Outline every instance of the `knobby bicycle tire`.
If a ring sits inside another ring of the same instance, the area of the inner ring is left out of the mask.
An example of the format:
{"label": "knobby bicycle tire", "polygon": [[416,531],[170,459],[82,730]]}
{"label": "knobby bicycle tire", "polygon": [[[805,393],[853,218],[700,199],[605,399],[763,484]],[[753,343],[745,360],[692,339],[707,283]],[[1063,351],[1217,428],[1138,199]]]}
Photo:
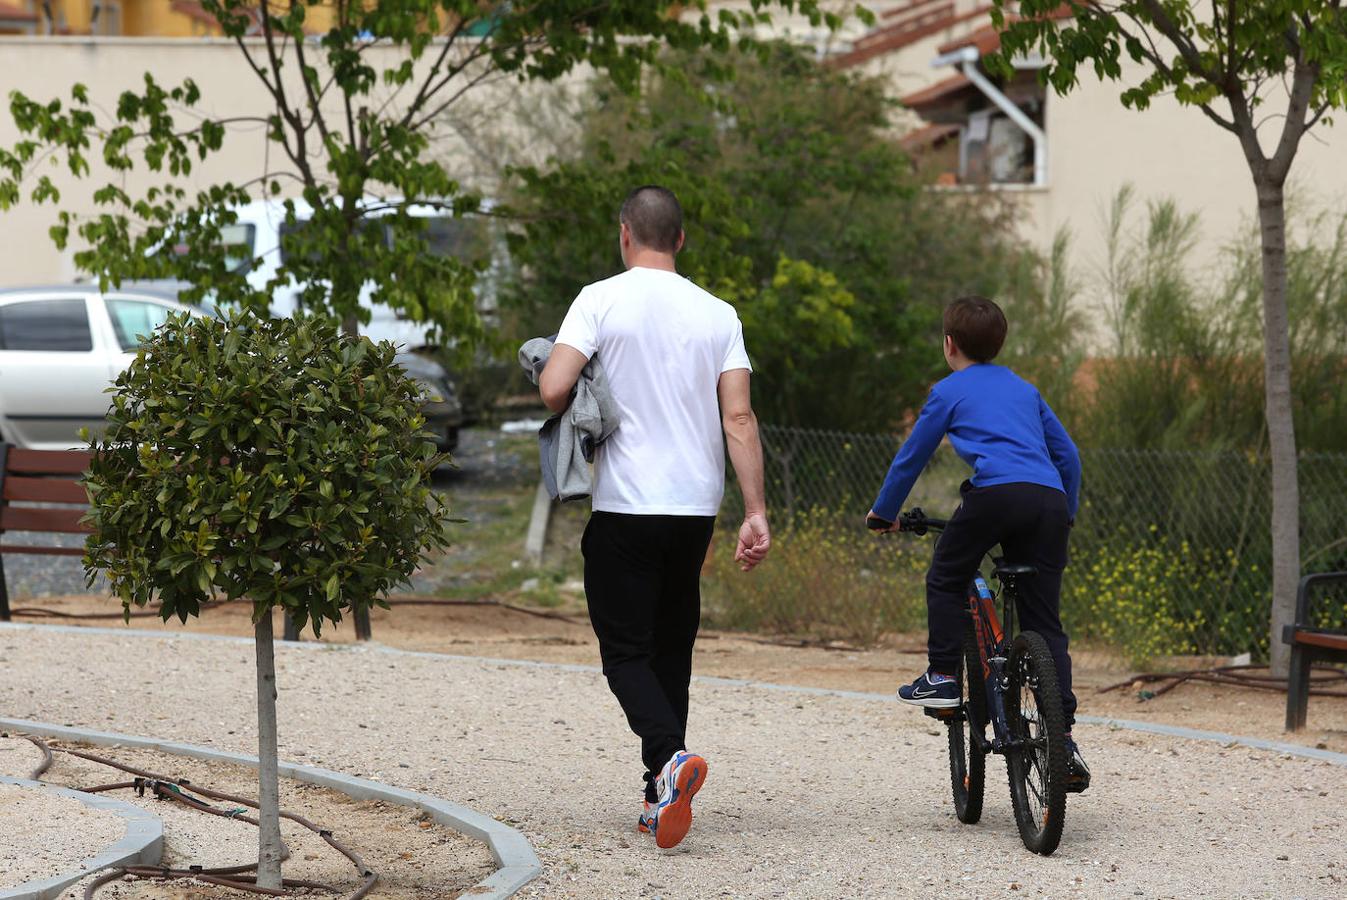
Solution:
{"label": "knobby bicycle tire", "polygon": [[[1018,634],[1012,644],[1008,661],[1009,676],[1005,702],[1006,717],[1011,739],[1024,741],[1031,746],[1007,753],[1007,763],[1012,803],[1022,840],[1030,851],[1047,856],[1055,851],[1061,839],[1065,820],[1067,768],[1064,719],[1055,665],[1045,641],[1036,633],[1031,631]],[[1033,716],[1027,716],[1024,703],[1033,702]]]}
{"label": "knobby bicycle tire", "polygon": [[973,824],[979,821],[982,813],[985,787],[985,755],[973,735],[984,734],[987,719],[985,685],[982,675],[982,666],[971,621],[965,629],[963,658],[961,662],[959,675],[964,703],[962,716],[956,716],[948,722],[948,734],[952,791],[957,819],[966,824]]}

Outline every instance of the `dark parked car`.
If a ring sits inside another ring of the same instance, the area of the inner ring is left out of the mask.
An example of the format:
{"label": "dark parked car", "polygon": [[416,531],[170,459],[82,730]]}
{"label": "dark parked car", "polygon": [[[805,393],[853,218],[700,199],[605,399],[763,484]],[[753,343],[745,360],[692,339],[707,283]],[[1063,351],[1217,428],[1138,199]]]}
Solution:
{"label": "dark parked car", "polygon": [[397,355],[394,362],[403,368],[407,375],[421,385],[425,393],[422,405],[422,412],[426,419],[426,428],[435,434],[438,448],[445,452],[452,452],[457,448],[460,428],[464,425],[463,407],[448,373],[441,365],[425,356],[408,351]]}

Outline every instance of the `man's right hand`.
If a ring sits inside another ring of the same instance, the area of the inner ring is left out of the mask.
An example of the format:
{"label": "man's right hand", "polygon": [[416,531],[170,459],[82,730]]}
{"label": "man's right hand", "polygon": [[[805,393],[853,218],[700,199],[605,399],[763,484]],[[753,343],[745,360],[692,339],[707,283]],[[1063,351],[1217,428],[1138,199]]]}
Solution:
{"label": "man's right hand", "polygon": [[739,532],[735,558],[744,572],[749,571],[765,559],[771,544],[769,529],[765,514],[749,514],[745,518]]}

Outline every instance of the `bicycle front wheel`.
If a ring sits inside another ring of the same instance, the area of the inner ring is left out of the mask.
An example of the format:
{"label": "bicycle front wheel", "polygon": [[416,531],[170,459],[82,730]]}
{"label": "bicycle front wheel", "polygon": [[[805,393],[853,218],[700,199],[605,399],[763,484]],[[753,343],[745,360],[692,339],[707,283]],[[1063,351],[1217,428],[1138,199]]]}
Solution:
{"label": "bicycle front wheel", "polygon": [[976,738],[985,735],[986,713],[986,697],[980,657],[971,623],[966,628],[964,640],[964,655],[959,674],[964,703],[959,713],[948,722],[948,734],[950,757],[952,790],[957,818],[965,824],[973,824],[979,821],[982,813],[985,783],[985,756]]}
{"label": "bicycle front wheel", "polygon": [[1060,842],[1065,818],[1067,769],[1064,719],[1055,665],[1043,637],[1033,632],[1023,632],[1014,639],[1009,656],[1005,711],[1010,738],[1017,744],[1006,753],[1012,802],[1019,830],[1025,846],[1033,852],[1044,855],[1052,854]]}

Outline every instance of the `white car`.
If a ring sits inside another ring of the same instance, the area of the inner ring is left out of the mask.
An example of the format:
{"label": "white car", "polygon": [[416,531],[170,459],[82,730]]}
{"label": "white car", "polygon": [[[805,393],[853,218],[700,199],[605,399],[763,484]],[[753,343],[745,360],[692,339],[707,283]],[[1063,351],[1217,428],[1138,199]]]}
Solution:
{"label": "white car", "polygon": [[84,447],[79,435],[80,428],[102,429],[110,403],[106,390],[133,359],[142,337],[150,334],[174,312],[198,311],[167,296],[136,290],[101,292],[95,284],[53,287],[0,290],[0,439],[23,448],[61,450]]}
{"label": "white car", "polygon": [[[62,450],[83,447],[79,429],[87,427],[94,433],[101,431],[111,402],[105,391],[131,363],[143,337],[148,336],[174,312],[208,313],[165,295],[138,289],[100,291],[94,284],[40,288],[0,290],[0,440],[29,449]],[[440,450],[454,451],[463,421],[462,408],[446,371],[432,360],[404,352],[394,360],[423,390],[422,412]]]}

